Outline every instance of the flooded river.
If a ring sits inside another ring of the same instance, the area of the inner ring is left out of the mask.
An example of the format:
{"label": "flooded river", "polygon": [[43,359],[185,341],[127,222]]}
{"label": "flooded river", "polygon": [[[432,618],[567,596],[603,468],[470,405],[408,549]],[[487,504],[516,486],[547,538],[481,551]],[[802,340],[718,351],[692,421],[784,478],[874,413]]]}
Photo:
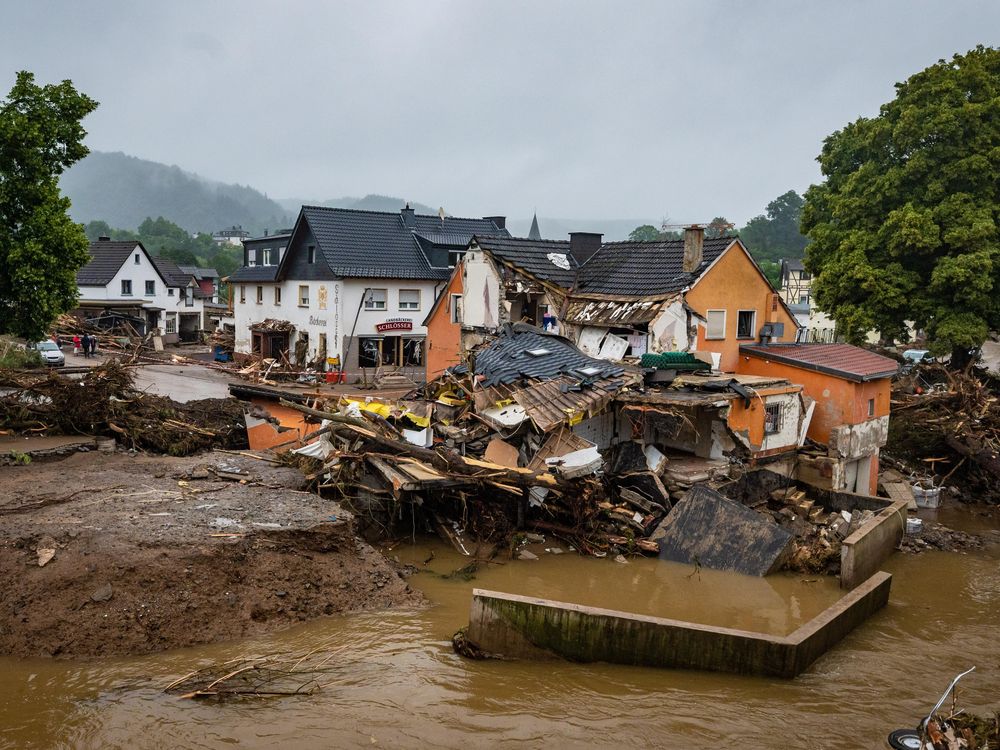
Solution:
{"label": "flooded river", "polygon": [[[468,561],[434,541],[388,552],[423,569],[410,580],[432,603],[420,610],[325,619],[271,636],[144,657],[86,662],[0,660],[0,748],[208,748],[473,747],[879,748],[890,729],[915,724],[957,672],[976,664],[979,670],[964,681],[960,704],[973,709],[997,708],[1000,661],[1000,548],[972,554],[894,555],[885,568],[894,575],[890,605],[794,681],[605,665],[467,661],[453,654],[449,636],[467,621],[472,587],[486,588],[774,633],[788,633],[838,597],[834,580],[804,576],[776,576],[764,581],[648,560],[623,564],[568,554],[488,566],[472,581],[441,577]],[[337,649],[329,685],[315,695],[221,703],[187,701],[161,692],[172,680],[211,662],[278,652],[305,652],[318,647]]]}

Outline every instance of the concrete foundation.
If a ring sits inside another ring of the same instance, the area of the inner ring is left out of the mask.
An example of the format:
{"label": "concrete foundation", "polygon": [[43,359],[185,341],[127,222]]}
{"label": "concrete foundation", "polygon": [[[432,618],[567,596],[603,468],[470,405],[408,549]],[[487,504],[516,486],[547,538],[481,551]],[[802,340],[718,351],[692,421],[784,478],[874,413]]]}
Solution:
{"label": "concrete foundation", "polygon": [[513,658],[562,658],[583,662],[604,662],[657,667],[696,669],[792,678],[798,675],[840,640],[888,602],[892,576],[881,571],[788,636],[770,636],[736,629],[722,628],[476,589],[473,593],[468,638],[485,651]]}
{"label": "concrete foundation", "polygon": [[841,588],[850,590],[869,578],[898,547],[905,532],[907,513],[907,501],[896,501],[879,512],[873,519],[856,530],[843,541],[841,548],[841,563],[840,582]]}

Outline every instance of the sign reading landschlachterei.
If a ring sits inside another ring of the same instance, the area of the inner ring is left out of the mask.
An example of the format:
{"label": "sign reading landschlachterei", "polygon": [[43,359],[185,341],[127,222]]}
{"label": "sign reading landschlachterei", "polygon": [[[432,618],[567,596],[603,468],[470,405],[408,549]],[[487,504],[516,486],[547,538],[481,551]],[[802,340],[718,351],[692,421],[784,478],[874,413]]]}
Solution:
{"label": "sign reading landschlachterei", "polygon": [[375,327],[378,332],[394,331],[399,330],[413,330],[413,320],[408,318],[391,318],[381,323],[377,323]]}

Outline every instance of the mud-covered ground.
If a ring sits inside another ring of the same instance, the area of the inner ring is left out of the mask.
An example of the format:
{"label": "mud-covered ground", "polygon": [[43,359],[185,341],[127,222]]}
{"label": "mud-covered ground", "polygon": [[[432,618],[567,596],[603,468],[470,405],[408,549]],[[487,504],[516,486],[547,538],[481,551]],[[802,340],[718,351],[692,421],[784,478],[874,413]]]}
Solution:
{"label": "mud-covered ground", "polygon": [[298,471],[247,457],[216,452],[183,459],[88,451],[45,463],[0,468],[0,655],[82,657],[150,652],[260,633],[324,615],[421,603],[421,599],[379,553],[355,536],[353,516],[336,503],[299,490],[303,480]]}

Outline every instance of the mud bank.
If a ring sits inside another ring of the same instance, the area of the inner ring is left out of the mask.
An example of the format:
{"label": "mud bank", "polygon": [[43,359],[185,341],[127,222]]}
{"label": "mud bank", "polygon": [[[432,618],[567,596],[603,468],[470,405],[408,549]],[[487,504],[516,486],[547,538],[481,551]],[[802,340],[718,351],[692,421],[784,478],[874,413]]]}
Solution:
{"label": "mud bank", "polygon": [[217,452],[183,459],[79,452],[63,460],[0,469],[0,655],[84,657],[145,653],[263,633],[324,615],[416,604],[422,600],[379,553],[355,536],[354,517],[336,503],[299,490],[302,480],[297,471],[250,458]]}

